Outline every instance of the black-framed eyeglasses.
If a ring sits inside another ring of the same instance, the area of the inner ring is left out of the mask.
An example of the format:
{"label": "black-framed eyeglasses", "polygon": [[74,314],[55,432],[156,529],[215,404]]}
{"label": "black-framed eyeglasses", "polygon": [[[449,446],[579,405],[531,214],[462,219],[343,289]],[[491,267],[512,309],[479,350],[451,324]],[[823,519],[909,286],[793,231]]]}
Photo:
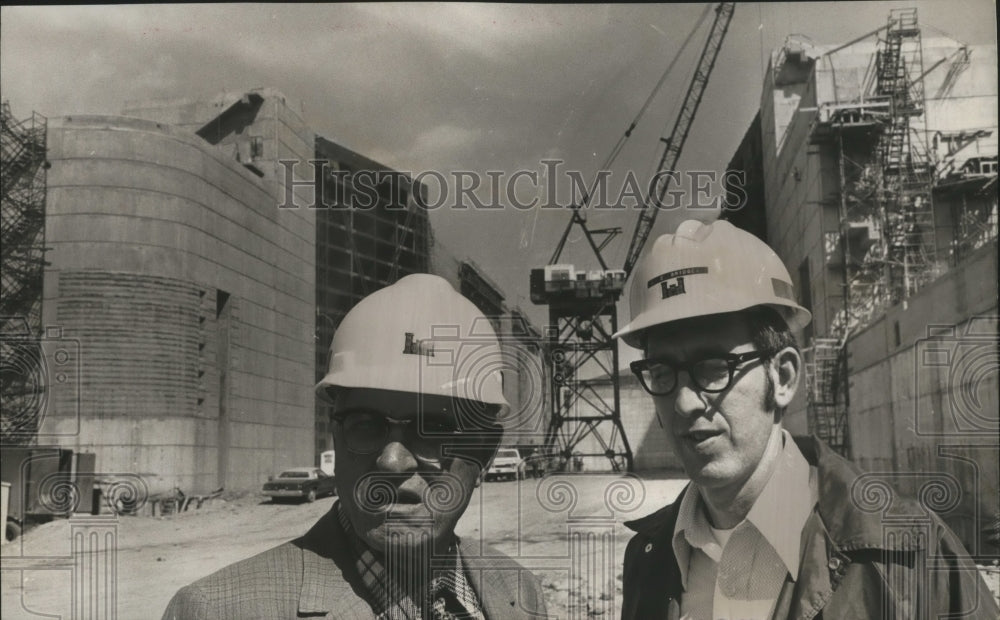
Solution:
{"label": "black-framed eyeglasses", "polygon": [[736,369],[741,365],[749,361],[768,358],[772,353],[761,351],[750,351],[743,353],[709,357],[685,363],[678,363],[665,358],[652,358],[635,361],[630,364],[630,368],[646,391],[653,396],[665,396],[670,394],[676,389],[678,382],[678,372],[682,370],[688,373],[694,386],[701,392],[716,393],[724,391],[732,384]]}
{"label": "black-framed eyeglasses", "polygon": [[420,416],[404,419],[393,418],[384,412],[373,409],[360,408],[341,411],[333,415],[333,421],[341,427],[347,449],[353,453],[366,455],[380,452],[387,443],[392,426],[405,426],[405,435],[404,444],[409,451],[423,461],[439,461],[442,457],[442,447],[450,441],[455,441],[471,435],[461,429],[455,417],[446,415]]}

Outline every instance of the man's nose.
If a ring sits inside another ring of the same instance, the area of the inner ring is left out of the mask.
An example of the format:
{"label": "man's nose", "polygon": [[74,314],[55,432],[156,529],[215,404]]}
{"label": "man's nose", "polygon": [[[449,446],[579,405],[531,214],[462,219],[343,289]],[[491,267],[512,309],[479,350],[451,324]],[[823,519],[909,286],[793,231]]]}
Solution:
{"label": "man's nose", "polygon": [[390,435],[386,444],[382,449],[375,465],[382,471],[396,472],[403,472],[417,469],[418,463],[414,455],[406,445],[405,434],[402,428],[394,428]]}
{"label": "man's nose", "polygon": [[677,379],[678,383],[676,388],[674,404],[674,409],[676,413],[684,417],[692,417],[704,412],[706,408],[706,404],[700,390],[691,380],[687,372],[680,372]]}

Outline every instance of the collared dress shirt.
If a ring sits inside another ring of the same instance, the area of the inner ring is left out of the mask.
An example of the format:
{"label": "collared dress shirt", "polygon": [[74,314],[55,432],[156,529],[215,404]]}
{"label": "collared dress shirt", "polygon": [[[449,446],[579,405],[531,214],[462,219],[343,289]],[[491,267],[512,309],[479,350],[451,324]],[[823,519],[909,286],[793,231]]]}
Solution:
{"label": "collared dress shirt", "polygon": [[787,432],[782,430],[782,445],[772,474],[744,520],[730,530],[717,530],[710,525],[700,490],[694,483],[682,499],[672,542],[684,591],[681,601],[681,617],[693,620],[766,620],[770,616],[786,578],[796,579],[799,570],[801,532],[816,502],[810,483],[809,465]]}

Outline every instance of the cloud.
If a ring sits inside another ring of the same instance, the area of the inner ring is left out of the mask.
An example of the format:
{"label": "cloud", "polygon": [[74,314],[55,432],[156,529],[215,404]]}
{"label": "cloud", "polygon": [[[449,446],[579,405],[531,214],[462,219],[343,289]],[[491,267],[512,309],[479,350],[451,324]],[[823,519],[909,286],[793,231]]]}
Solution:
{"label": "cloud", "polygon": [[[50,116],[75,113],[117,114],[126,100],[212,96],[224,91],[270,86],[303,103],[305,119],[319,134],[392,167],[411,171],[465,169],[472,171],[538,169],[541,159],[558,158],[590,178],[621,136],[705,5],[550,5],[448,3],[268,4],[2,7],[0,18],[0,89],[19,117],[35,110]],[[889,3],[853,3],[849,12],[839,3],[740,4],[681,159],[681,166],[709,170],[724,167],[759,105],[762,59],[791,32],[804,32],[821,43],[846,41],[885,22]],[[525,292],[528,264],[546,260],[566,221],[567,213],[501,211],[488,214],[436,213],[433,217],[440,237],[489,268],[496,280]],[[662,147],[659,139],[669,131],[703,36],[699,36],[617,160],[614,171],[650,175]],[[988,0],[971,0],[958,12],[949,3],[916,1],[921,20],[973,43],[995,42],[995,5]],[[608,249],[611,256],[623,252],[634,224],[634,213],[594,215],[594,226],[622,226],[623,234]],[[674,224],[666,215],[659,219],[654,234]]]}

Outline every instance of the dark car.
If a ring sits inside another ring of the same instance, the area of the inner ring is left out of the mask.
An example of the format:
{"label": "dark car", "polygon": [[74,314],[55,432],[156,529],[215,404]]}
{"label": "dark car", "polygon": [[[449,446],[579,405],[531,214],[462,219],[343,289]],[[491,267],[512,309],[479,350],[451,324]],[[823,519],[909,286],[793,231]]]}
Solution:
{"label": "dark car", "polygon": [[311,467],[300,467],[284,470],[276,477],[272,477],[263,485],[262,494],[271,497],[274,503],[287,498],[301,498],[308,502],[314,501],[319,497],[336,495],[333,476],[329,476],[320,469]]}

